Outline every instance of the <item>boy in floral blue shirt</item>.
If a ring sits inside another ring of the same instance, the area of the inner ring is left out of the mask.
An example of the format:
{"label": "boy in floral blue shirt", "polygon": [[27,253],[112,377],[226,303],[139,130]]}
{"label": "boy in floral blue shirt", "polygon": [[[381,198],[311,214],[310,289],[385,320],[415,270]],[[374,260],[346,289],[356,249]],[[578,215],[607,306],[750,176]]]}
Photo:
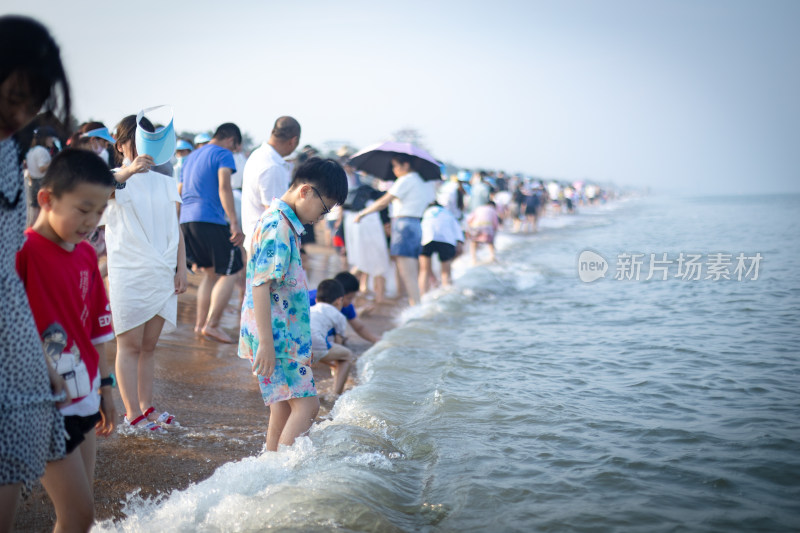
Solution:
{"label": "boy in floral blue shirt", "polygon": [[303,225],[319,221],[335,205],[343,203],[347,194],[347,178],[341,166],[332,159],[310,158],[296,169],[290,188],[280,199],[275,198],[256,224],[248,254],[246,292],[242,307],[239,356],[250,360],[265,403],[271,409],[266,439],[267,450],[276,451],[279,444],[290,445],[311,426],[319,408],[319,404],[311,367],[311,337],[307,283],[300,257],[300,236],[303,232]]}

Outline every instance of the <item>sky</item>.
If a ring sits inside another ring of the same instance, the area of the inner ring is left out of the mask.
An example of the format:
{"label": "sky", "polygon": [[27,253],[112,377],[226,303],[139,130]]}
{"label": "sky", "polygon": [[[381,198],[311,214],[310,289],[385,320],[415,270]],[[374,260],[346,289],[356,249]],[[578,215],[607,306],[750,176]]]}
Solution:
{"label": "sky", "polygon": [[387,139],[398,130],[415,128],[434,157],[460,167],[494,169],[562,180],[588,180],[656,191],[689,194],[739,194],[800,192],[800,2],[791,0],[593,1],[344,1],[113,2],[3,0],[3,12],[30,15],[44,23],[59,42],[72,88],[75,115],[80,122],[96,118],[112,128],[122,117],[162,103],[173,106],[177,131],[212,131],[222,122],[234,122],[258,142],[266,140],[277,116],[293,115],[302,125],[301,143],[322,147],[347,143],[360,148]]}

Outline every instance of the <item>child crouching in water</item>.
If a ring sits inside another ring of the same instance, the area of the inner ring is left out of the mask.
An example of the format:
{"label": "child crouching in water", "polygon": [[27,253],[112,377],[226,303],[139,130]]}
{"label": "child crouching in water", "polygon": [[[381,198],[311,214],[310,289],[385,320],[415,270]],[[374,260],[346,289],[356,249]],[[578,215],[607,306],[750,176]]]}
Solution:
{"label": "child crouching in water", "polygon": [[319,404],[311,367],[311,347],[310,308],[306,276],[300,260],[300,235],[304,232],[303,225],[318,222],[334,205],[343,203],[347,195],[347,178],[341,166],[334,161],[313,157],[297,167],[289,189],[280,199],[275,198],[256,224],[249,250],[246,274],[246,292],[242,308],[239,356],[250,360],[265,403],[270,409],[265,449],[276,452],[279,444],[292,445],[296,438],[308,430],[318,412]]}
{"label": "child crouching in water", "polygon": [[67,456],[63,459],[47,463],[42,482],[56,509],[56,531],[88,531],[94,520],[93,482],[96,456],[96,435],[108,436],[113,430],[116,413],[110,389],[113,383],[105,358],[104,343],[114,338],[107,298],[94,249],[85,239],[96,227],[114,189],[115,181],[106,164],[96,155],[87,151],[67,149],[53,159],[37,196],[41,209],[34,226],[26,231],[26,240],[16,259],[17,270],[26,290],[38,331],[42,337],[49,364],[65,379],[71,402],[61,409],[65,423]]}
{"label": "child crouching in water", "polygon": [[320,362],[331,366],[334,380],[333,394],[336,398],[341,394],[354,361],[354,355],[351,350],[343,346],[347,320],[341,311],[343,307],[345,293],[342,284],[335,279],[326,279],[319,283],[316,294],[316,304],[311,307],[310,316],[312,339],[312,347],[314,364]]}

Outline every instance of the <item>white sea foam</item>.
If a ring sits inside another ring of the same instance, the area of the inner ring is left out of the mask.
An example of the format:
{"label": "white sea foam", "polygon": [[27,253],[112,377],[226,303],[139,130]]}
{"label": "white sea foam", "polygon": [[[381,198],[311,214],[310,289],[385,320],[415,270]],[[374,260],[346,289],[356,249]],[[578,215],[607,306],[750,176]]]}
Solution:
{"label": "white sea foam", "polygon": [[260,501],[267,499],[275,488],[288,481],[302,479],[304,466],[315,449],[308,436],[299,439],[291,449],[283,449],[276,453],[267,453],[223,465],[208,479],[190,486],[185,490],[173,492],[169,497],[146,499],[136,494],[129,496],[123,510],[128,518],[116,524],[109,520],[97,525],[96,531],[142,532],[159,531],[228,530],[227,510],[239,510],[258,505]]}

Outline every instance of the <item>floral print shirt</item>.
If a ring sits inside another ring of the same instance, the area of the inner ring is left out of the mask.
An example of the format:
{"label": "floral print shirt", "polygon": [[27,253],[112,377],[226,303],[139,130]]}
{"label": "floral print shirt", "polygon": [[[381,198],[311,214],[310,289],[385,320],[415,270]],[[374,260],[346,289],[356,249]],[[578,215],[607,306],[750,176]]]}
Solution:
{"label": "floral print shirt", "polygon": [[238,357],[253,360],[259,344],[252,293],[252,288],[269,283],[273,339],[276,359],[287,359],[303,362],[311,358],[310,309],[306,276],[301,264],[300,253],[300,236],[304,230],[302,224],[290,206],[278,198],[274,198],[270,206],[259,218],[254,231],[246,271],[246,291],[242,308]]}

